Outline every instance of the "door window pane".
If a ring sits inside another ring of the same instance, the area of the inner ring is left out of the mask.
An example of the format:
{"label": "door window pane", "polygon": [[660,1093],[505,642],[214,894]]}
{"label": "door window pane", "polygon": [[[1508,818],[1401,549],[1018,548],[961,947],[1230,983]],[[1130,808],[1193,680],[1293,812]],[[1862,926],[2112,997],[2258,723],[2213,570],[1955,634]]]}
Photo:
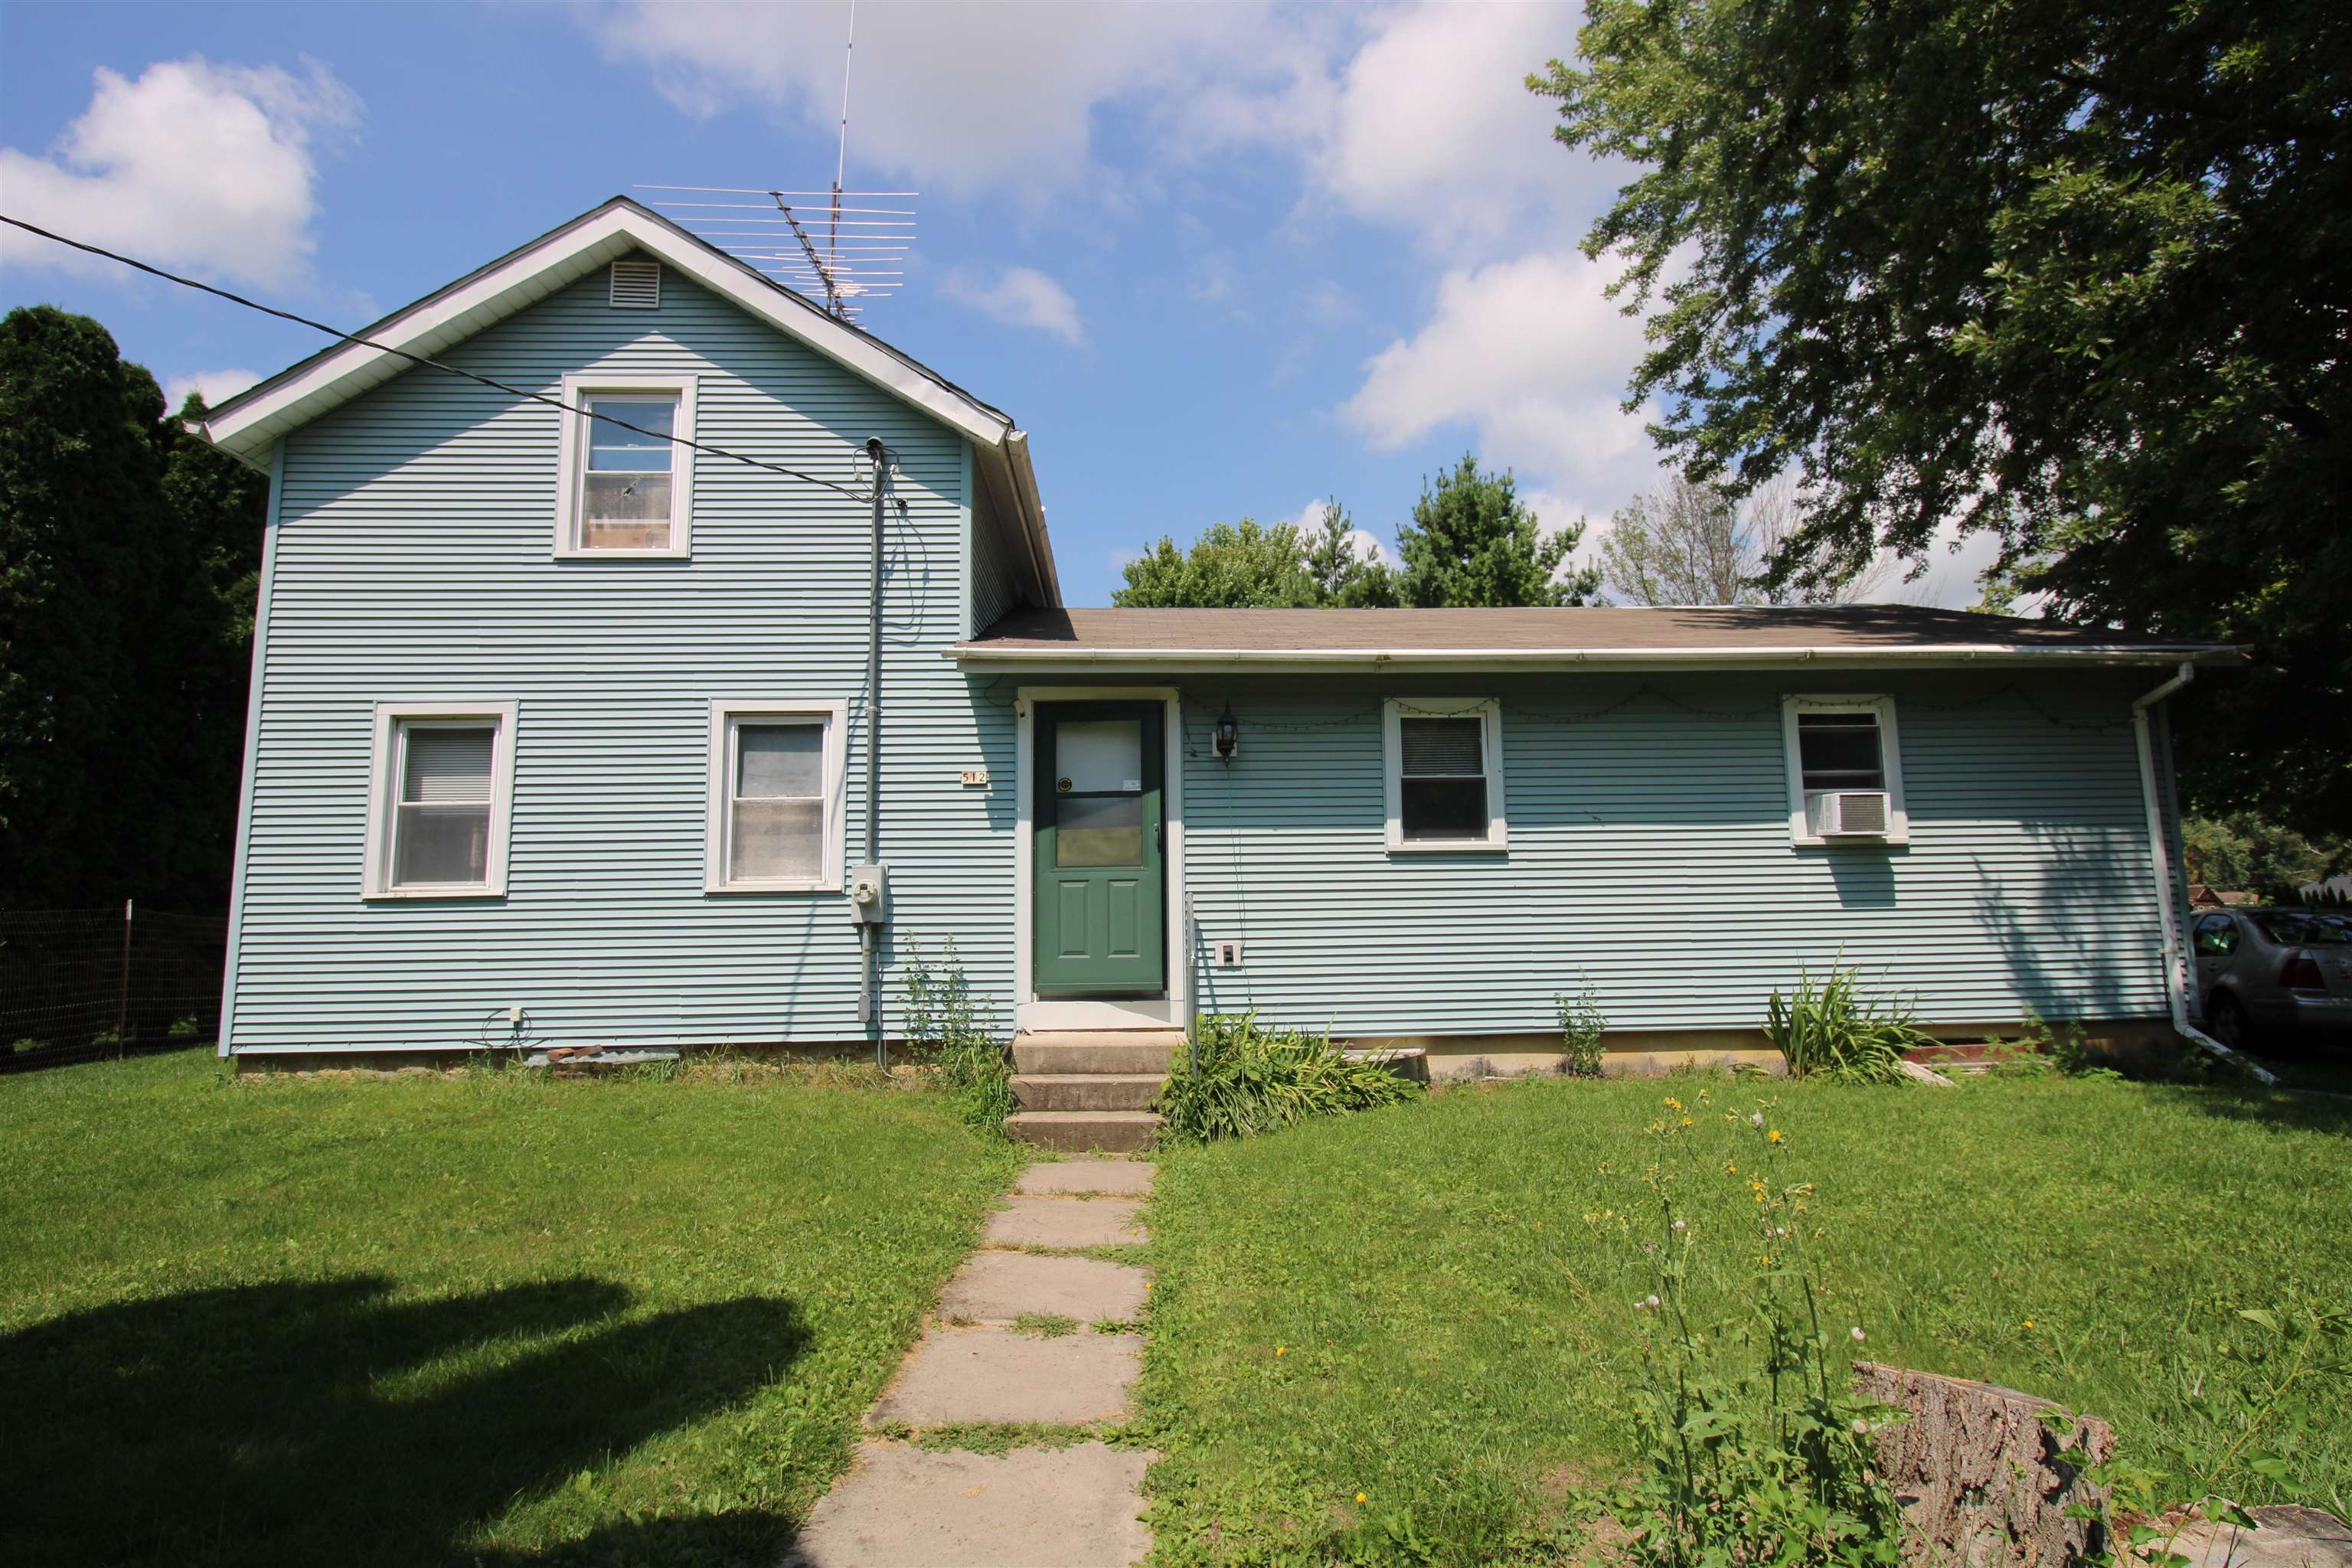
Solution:
{"label": "door window pane", "polygon": [[611,416],[587,419],[587,468],[583,479],[581,544],[589,548],[663,549],[670,545],[675,448],[667,438],[673,432],[677,401],[597,398],[586,404],[591,413]]}
{"label": "door window pane", "polygon": [[497,726],[404,722],[400,727],[400,785],[394,810],[393,880],[395,886],[487,884],[491,787]]}
{"label": "door window pane", "polygon": [[1060,721],[1055,727],[1055,786],[1058,793],[1139,792],[1142,788],[1142,721],[1139,719]]}
{"label": "door window pane", "polygon": [[1059,867],[1140,866],[1144,858],[1144,817],[1142,798],[1137,795],[1063,797],[1056,800],[1055,866]]}
{"label": "door window pane", "polygon": [[1487,786],[1484,767],[1485,719],[1474,714],[1466,717],[1404,718],[1399,720],[1401,758],[1400,803],[1402,837],[1414,840],[1485,840],[1489,833]]}
{"label": "door window pane", "polygon": [[730,779],[729,880],[814,880],[820,877],[824,838],[824,725],[814,723],[741,722],[735,726],[735,763]]}

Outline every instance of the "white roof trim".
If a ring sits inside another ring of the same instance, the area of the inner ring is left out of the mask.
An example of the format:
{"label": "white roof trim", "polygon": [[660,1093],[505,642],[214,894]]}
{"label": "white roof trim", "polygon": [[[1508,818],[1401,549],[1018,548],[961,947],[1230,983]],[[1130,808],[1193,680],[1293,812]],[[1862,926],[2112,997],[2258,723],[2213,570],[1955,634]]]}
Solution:
{"label": "white roof trim", "polygon": [[[459,287],[428,299],[373,330],[374,339],[414,354],[432,355],[633,250],[642,250],[863,377],[986,446],[1002,447],[1013,434],[1003,416],[911,368],[896,356],[744,271],[724,258],[628,204],[615,202],[565,226]],[[240,458],[257,461],[277,437],[410,367],[408,361],[377,348],[347,343],[282,383],[230,403],[205,422],[205,432],[215,444]]]}
{"label": "white roof trim", "polygon": [[1834,666],[2042,663],[2053,660],[2117,664],[2238,661],[2243,654],[2235,648],[2169,648],[2126,645],[2039,646],[1994,644],[1864,647],[1850,646],[1649,648],[1266,649],[1050,647],[961,644],[946,650],[946,656],[961,662],[1052,668],[1080,667],[1178,666],[1208,669],[1240,666],[1360,667],[1387,669],[1481,668],[1540,669],[1611,667]]}

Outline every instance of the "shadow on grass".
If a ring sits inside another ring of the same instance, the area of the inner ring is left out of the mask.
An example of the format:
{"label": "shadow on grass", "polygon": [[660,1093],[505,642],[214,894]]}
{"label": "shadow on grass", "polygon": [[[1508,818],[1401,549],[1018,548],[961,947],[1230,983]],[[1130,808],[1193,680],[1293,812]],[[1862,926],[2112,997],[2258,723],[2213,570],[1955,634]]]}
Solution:
{"label": "shadow on grass", "polygon": [[466,1550],[458,1542],[513,1505],[565,1487],[614,1455],[741,1400],[790,1365],[808,1339],[799,1310],[788,1300],[747,1297],[614,1323],[632,1297],[623,1286],[585,1278],[516,1286],[439,1300],[392,1301],[387,1279],[362,1276],[197,1291],[80,1311],[0,1339],[0,1408],[7,1412],[11,1504],[0,1522],[0,1561],[30,1563],[738,1563],[773,1555],[781,1521],[746,1514],[614,1522],[546,1554]]}

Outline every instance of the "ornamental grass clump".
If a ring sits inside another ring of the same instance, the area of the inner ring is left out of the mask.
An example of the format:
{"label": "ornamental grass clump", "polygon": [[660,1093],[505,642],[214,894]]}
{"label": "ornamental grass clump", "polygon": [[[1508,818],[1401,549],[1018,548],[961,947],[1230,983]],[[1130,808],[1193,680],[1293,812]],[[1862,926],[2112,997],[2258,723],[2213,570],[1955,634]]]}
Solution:
{"label": "ornamental grass clump", "polygon": [[1254,1013],[1197,1016],[1191,1042],[1180,1056],[1155,1107],[1165,1120],[1161,1136],[1174,1142],[1209,1142],[1273,1131],[1307,1119],[1375,1108],[1412,1098],[1419,1087],[1397,1074],[1386,1060],[1349,1058],[1319,1035],[1259,1028]]}
{"label": "ornamental grass clump", "polygon": [[[1790,1183],[1779,1171],[1788,1145],[1765,1100],[1745,1116],[1724,1110],[1701,1089],[1690,1106],[1670,1096],[1650,1130],[1658,1146],[1643,1176],[1649,1200],[1638,1215],[1588,1214],[1587,1223],[1621,1229],[1650,1263],[1654,1289],[1631,1308],[1642,1342],[1643,1371],[1632,1406],[1641,1471],[1614,1501],[1619,1522],[1633,1533],[1632,1559],[1653,1568],[1737,1568],[1752,1563],[1802,1568],[1892,1568],[1900,1563],[1901,1512],[1890,1484],[1876,1469],[1873,1434],[1903,1415],[1850,1394],[1840,1339],[1864,1340],[1863,1329],[1825,1322],[1820,1285],[1809,1260],[1811,1183]],[[1749,1212],[1726,1221],[1726,1207]]]}
{"label": "ornamental grass clump", "polygon": [[1854,971],[1834,969],[1820,983],[1802,971],[1794,992],[1787,996],[1776,990],[1769,998],[1765,1031],[1772,1046],[1781,1053],[1792,1078],[1822,1076],[1846,1082],[1887,1082],[1900,1078],[1905,1050],[1933,1046],[1936,1039],[1915,1026],[1913,1010],[1894,1000],[1866,1001]]}
{"label": "ornamental grass clump", "polygon": [[906,942],[908,956],[902,967],[902,1029],[913,1049],[929,1057],[938,1076],[954,1100],[960,1119],[977,1130],[1003,1138],[1003,1123],[1014,1108],[1006,1044],[987,1026],[971,994],[951,938],[948,938],[936,968],[926,961],[919,942]]}

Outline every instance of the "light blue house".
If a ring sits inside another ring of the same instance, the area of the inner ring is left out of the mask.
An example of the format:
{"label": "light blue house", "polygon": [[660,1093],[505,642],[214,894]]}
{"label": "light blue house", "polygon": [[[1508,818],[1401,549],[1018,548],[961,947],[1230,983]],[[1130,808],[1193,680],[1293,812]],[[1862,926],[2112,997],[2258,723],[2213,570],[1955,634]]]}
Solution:
{"label": "light blue house", "polygon": [[[1206,1009],[1430,1047],[1434,1060],[1538,1063],[1556,1055],[1555,994],[1591,986],[1623,1048],[1752,1048],[1767,995],[1808,966],[1858,965],[1954,1034],[2011,1026],[2025,1012],[2122,1027],[2184,1021],[2162,689],[2230,650],[1921,608],[1280,612],[1064,610],[1024,435],[1005,414],[633,204],[616,199],[374,325],[215,410],[207,435],[272,475],[222,1050],[243,1054],[442,1052],[488,1047],[856,1046],[891,1032],[901,965],[952,938],[977,994],[1024,1032],[1169,1028]],[[865,1007],[869,948],[882,1017]]]}

